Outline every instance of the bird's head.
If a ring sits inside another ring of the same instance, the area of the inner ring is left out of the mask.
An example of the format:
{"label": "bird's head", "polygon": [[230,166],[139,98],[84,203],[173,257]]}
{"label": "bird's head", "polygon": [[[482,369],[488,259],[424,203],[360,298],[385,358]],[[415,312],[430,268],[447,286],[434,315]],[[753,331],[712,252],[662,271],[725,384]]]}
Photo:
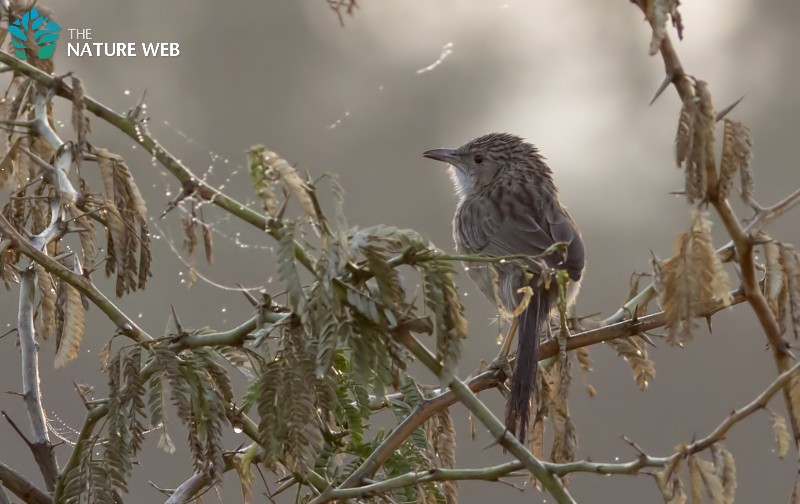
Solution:
{"label": "bird's head", "polygon": [[512,171],[544,171],[549,172],[535,147],[518,136],[506,133],[491,133],[477,138],[455,149],[445,148],[429,150],[423,153],[423,157],[444,162],[450,165],[449,171],[457,194],[461,199],[477,194],[497,180],[505,173]]}

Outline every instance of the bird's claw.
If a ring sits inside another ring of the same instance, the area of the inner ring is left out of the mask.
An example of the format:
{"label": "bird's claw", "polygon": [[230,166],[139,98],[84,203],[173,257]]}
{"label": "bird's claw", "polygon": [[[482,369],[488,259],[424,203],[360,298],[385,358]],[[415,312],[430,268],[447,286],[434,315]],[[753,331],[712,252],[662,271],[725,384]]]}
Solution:
{"label": "bird's claw", "polygon": [[498,355],[488,364],[487,370],[496,371],[500,371],[509,379],[512,375],[512,369],[508,357],[504,355]]}

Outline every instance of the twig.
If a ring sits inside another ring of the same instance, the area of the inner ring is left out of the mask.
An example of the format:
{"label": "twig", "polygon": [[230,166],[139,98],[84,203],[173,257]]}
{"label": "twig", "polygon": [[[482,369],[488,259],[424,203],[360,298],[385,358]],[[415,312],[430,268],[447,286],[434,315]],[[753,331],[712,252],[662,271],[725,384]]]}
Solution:
{"label": "twig", "polygon": [[41,400],[40,380],[38,366],[38,355],[33,326],[35,285],[35,271],[31,268],[27,268],[20,273],[20,288],[18,321],[17,325],[21,350],[23,395],[30,423],[32,435],[28,445],[42,474],[48,491],[54,491],[58,471],[54,451],[48,434],[44,412]]}
{"label": "twig", "polygon": [[206,486],[212,481],[209,475],[205,473],[196,473],[179,486],[165,502],[165,504],[182,504],[190,500]]}

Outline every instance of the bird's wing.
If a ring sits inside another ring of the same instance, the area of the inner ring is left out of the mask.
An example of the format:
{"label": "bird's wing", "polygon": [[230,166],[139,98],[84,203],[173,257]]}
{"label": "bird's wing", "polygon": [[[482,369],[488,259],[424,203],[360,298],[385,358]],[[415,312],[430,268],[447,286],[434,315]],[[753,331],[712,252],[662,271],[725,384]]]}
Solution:
{"label": "bird's wing", "polygon": [[[499,209],[485,201],[476,200],[464,211],[472,215],[464,215],[461,221],[461,240],[465,249],[491,257],[514,255],[539,255],[556,242],[568,243],[567,257],[561,266],[567,269],[573,279],[579,278],[584,264],[584,254],[582,241],[576,225],[565,209],[559,205],[554,207],[543,205],[538,213],[532,210],[518,213],[512,218],[502,215]],[[546,259],[551,266],[555,266],[562,262],[563,257],[554,256]],[[541,223],[534,214],[540,214]]]}

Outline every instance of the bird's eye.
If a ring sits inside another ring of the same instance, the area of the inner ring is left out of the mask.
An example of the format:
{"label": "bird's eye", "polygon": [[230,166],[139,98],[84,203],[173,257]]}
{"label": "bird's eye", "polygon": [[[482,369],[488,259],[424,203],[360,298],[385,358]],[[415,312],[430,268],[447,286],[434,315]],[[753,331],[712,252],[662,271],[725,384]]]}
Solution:
{"label": "bird's eye", "polygon": [[484,158],[482,155],[478,154],[477,153],[474,157],[474,161],[476,164],[480,164],[483,162]]}

